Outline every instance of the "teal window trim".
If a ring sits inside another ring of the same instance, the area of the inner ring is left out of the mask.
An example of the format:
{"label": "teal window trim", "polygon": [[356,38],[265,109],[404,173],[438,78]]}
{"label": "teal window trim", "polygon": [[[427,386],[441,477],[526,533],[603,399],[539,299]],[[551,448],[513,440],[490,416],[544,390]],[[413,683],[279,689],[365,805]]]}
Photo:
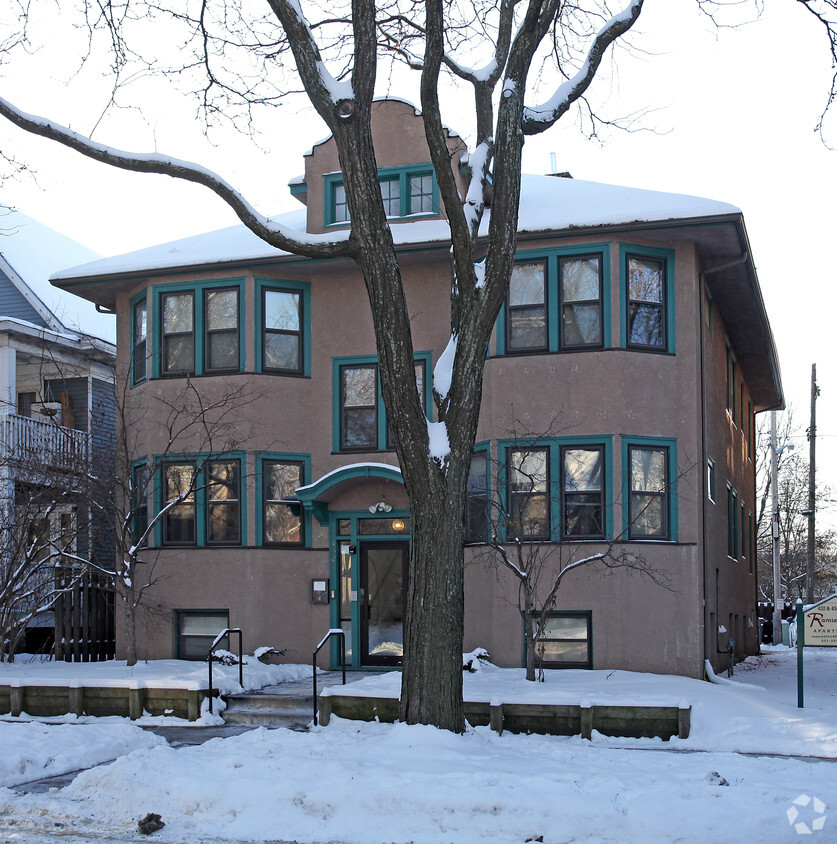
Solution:
{"label": "teal window trim", "polygon": [[201,375],[205,374],[218,375],[230,374],[230,369],[223,372],[205,371],[205,342],[206,324],[204,312],[205,291],[213,289],[238,289],[239,327],[238,325],[239,367],[238,371],[244,371],[246,358],[245,331],[245,279],[237,277],[186,283],[151,285],[151,298],[153,302],[152,337],[152,378],[168,378],[187,377],[187,372],[182,375],[175,373],[164,375],[162,371],[162,347],[163,341],[161,300],[165,294],[194,293],[194,372],[188,374]]}
{"label": "teal window trim", "polygon": [[[148,463],[145,457],[135,459],[131,463],[132,499],[131,504],[133,514],[132,523],[133,541],[137,543],[140,533],[146,531],[149,520],[149,496],[153,489],[153,481],[150,477]],[[142,483],[143,489],[139,490],[140,482],[138,475],[144,471],[147,476]],[[147,538],[141,547],[146,547],[148,543]],[[139,498],[140,493],[143,497],[144,501]]]}
{"label": "teal window trim", "polygon": [[[150,362],[149,335],[150,324],[148,318],[148,292],[144,290],[130,299],[131,339],[129,366],[130,370],[130,382],[132,387],[147,381],[149,377]],[[146,333],[143,343],[145,350],[145,362],[142,377],[137,377],[138,363],[136,356],[139,343],[136,332],[136,323],[137,310],[142,304],[146,309]]]}
{"label": "teal window trim", "polygon": [[[368,453],[374,451],[393,451],[388,446],[388,423],[382,395],[380,373],[377,355],[332,357],[332,452],[337,453]],[[342,444],[342,368],[353,367],[374,366],[376,371],[377,442],[375,448],[365,449],[343,449]],[[432,351],[414,352],[414,362],[424,362],[424,394],[423,399],[427,418],[432,419]]]}
{"label": "teal window trim", "polygon": [[[665,542],[674,543],[678,541],[679,533],[678,517],[679,513],[677,468],[678,466],[677,439],[671,438],[629,436],[621,439],[622,485],[622,512],[623,526],[622,537],[627,540],[641,542]],[[630,466],[630,451],[632,447],[667,449],[667,500],[668,536],[664,538],[646,537],[630,538],[630,501],[631,489]]]}
{"label": "teal window trim", "polygon": [[[507,348],[507,329],[508,309],[506,300],[501,307],[496,324],[496,352],[497,356],[553,353],[561,351],[569,352],[589,352],[612,348],[611,243],[593,243],[534,250],[519,250],[514,259],[521,262],[545,261],[546,265],[545,303],[547,319],[547,348],[529,352],[525,350],[510,352]],[[580,257],[594,254],[600,257],[601,275],[601,294],[602,344],[593,346],[572,346],[562,350],[560,339],[561,316],[559,311],[561,300],[559,286],[559,258]]]}
{"label": "teal window trim", "polygon": [[[672,355],[676,353],[676,313],[675,250],[633,244],[619,243],[619,254],[620,293],[619,297],[620,317],[620,348],[656,354],[668,353]],[[666,338],[664,348],[656,349],[640,347],[632,347],[628,346],[627,281],[627,256],[648,257],[664,261],[665,268],[664,313]]]}
{"label": "teal window trim", "polygon": [[302,527],[303,539],[302,543],[288,543],[278,544],[265,542],[264,533],[264,480],[263,467],[265,462],[285,462],[302,464],[302,475],[300,487],[311,483],[311,456],[307,453],[273,452],[256,452],[254,456],[255,466],[256,507],[255,514],[256,542],[260,547],[279,548],[312,548],[312,510],[303,506],[300,501],[300,508],[302,516]]}
{"label": "teal window trim", "polygon": [[[163,476],[166,464],[191,463],[195,465],[197,474],[195,496],[195,542],[187,545],[167,543],[163,542],[163,518],[156,520],[153,531],[155,548],[247,547],[247,466],[245,453],[240,451],[217,453],[186,453],[154,455],[152,465],[149,471],[153,472],[153,513],[156,518],[163,506],[164,483]],[[240,467],[239,483],[240,485],[239,500],[240,538],[239,543],[211,543],[207,541],[208,496],[207,491],[206,464],[215,461],[222,462],[226,460],[238,460]]]}
{"label": "teal window trim", "polygon": [[[312,340],[311,317],[311,284],[307,282],[256,277],[254,290],[255,296],[255,371],[266,374],[292,377],[296,376],[311,377]],[[263,368],[264,316],[264,290],[272,290],[299,293],[301,300],[301,313],[300,328],[302,335],[302,355],[301,368],[298,372],[268,369]]]}
{"label": "teal window trim", "polygon": [[[400,212],[398,215],[387,215],[390,219],[437,217],[440,215],[440,193],[432,163],[421,163],[406,166],[378,168],[378,182],[399,181]],[[344,226],[350,224],[350,220],[336,220],[335,203],[335,189],[344,185],[342,172],[324,174],[324,226]],[[429,175],[432,179],[432,212],[413,212],[411,206],[410,179]]]}
{"label": "teal window trim", "polygon": [[[484,456],[486,469],[486,487],[484,495],[470,495],[470,471],[469,475],[469,488],[466,494],[465,544],[478,544],[488,540],[492,531],[492,515],[491,511],[492,493],[492,474],[491,441],[481,441],[475,443],[473,449],[473,456]],[[476,519],[481,519],[480,512],[484,507],[486,526],[486,536],[479,537],[471,528]]]}
{"label": "teal window trim", "polygon": [[[551,536],[545,539],[533,539],[532,541],[562,542],[561,529],[563,514],[563,483],[561,454],[563,448],[591,446],[603,448],[603,494],[604,538],[569,538],[573,543],[610,541],[613,537],[614,524],[613,469],[613,435],[598,436],[580,436],[549,438],[530,437],[498,440],[498,464],[500,468],[497,484],[497,495],[508,513],[509,507],[509,491],[508,476],[509,458],[512,451],[531,449],[548,449],[550,476],[548,480]],[[504,527],[501,523],[498,531],[503,542],[507,537]]]}

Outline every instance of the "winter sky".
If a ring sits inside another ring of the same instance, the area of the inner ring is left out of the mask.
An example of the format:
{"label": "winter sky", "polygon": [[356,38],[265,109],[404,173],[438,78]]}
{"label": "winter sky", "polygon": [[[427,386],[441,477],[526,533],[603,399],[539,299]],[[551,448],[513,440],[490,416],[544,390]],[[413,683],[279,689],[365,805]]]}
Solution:
{"label": "winter sky", "polygon": [[[830,250],[836,228],[833,196],[837,195],[837,156],[814,131],[828,92],[831,66],[825,34],[801,4],[790,1],[769,3],[760,19],[735,28],[717,28],[697,11],[696,0],[648,0],[627,49],[616,51],[613,78],[592,89],[591,99],[610,118],[646,111],[635,123],[643,131],[600,130],[601,142],[585,140],[568,114],[550,133],[527,140],[523,169],[533,173],[549,173],[554,152],[558,167],[578,178],[707,197],[732,203],[743,210],[781,363],[785,393],[801,433],[795,447],[806,455],[811,366],[815,362],[821,394],[818,404],[818,483],[835,487],[834,500],[817,513],[821,524],[837,523],[837,373],[832,352],[834,280]],[[233,224],[233,214],[209,192],[162,177],[120,173],[0,124],[0,148],[31,164],[38,176],[4,184],[3,201],[107,256]],[[276,111],[258,147],[244,137],[215,136],[216,146],[208,146],[189,106],[158,95],[148,98],[149,82],[138,77],[129,86],[143,106],[142,113],[125,110],[101,122],[94,135],[98,141],[141,152],[153,149],[208,165],[233,182],[262,212],[273,213],[295,207],[286,187],[289,180],[302,172],[302,155],[328,132],[317,116],[290,105]],[[80,38],[61,26],[56,6],[48,5],[49,25],[39,29],[42,48],[23,62],[0,68],[0,93],[25,110],[47,115],[81,132],[91,133],[101,113],[102,79],[65,60]],[[416,88],[400,83],[383,92],[418,102]],[[745,19],[745,11],[734,4],[718,17],[729,24]],[[455,102],[445,119],[468,139],[469,125],[460,124]],[[837,116],[833,115],[824,139],[837,149]]]}

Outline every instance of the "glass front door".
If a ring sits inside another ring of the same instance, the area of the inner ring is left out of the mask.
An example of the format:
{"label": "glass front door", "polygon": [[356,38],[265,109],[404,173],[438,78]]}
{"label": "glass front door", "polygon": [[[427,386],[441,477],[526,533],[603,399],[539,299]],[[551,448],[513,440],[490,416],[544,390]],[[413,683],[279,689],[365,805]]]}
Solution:
{"label": "glass front door", "polygon": [[403,628],[406,606],[406,595],[408,571],[409,545],[407,541],[360,542],[360,594],[361,658],[364,665],[396,665],[401,663],[403,654]]}

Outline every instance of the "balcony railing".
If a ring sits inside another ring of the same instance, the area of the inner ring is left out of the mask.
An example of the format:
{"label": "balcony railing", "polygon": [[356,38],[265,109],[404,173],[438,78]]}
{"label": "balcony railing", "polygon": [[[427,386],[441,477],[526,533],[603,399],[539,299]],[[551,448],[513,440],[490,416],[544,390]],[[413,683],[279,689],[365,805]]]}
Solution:
{"label": "balcony railing", "polygon": [[32,469],[49,467],[69,471],[78,471],[85,465],[88,454],[88,436],[87,432],[67,428],[50,421],[43,421],[14,414],[1,414],[0,419],[0,447],[9,463],[24,469],[28,467]]}

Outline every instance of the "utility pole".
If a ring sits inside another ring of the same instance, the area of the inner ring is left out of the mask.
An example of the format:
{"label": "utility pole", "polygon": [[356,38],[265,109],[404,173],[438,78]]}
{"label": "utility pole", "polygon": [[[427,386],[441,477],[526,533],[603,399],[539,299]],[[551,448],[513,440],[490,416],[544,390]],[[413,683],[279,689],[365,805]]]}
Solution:
{"label": "utility pole", "polygon": [[770,433],[771,441],[771,482],[772,504],[771,532],[772,540],[773,582],[773,643],[778,644],[782,642],[782,633],[781,622],[784,603],[781,586],[779,542],[779,509],[778,476],[777,433],[776,411],[771,411]]}
{"label": "utility pole", "polygon": [[809,483],[807,516],[808,520],[806,584],[806,603],[810,605],[814,602],[815,543],[815,509],[816,447],[816,402],[819,392],[816,382],[816,364],[812,364],[811,387],[811,415],[810,426],[808,430],[809,450]]}

